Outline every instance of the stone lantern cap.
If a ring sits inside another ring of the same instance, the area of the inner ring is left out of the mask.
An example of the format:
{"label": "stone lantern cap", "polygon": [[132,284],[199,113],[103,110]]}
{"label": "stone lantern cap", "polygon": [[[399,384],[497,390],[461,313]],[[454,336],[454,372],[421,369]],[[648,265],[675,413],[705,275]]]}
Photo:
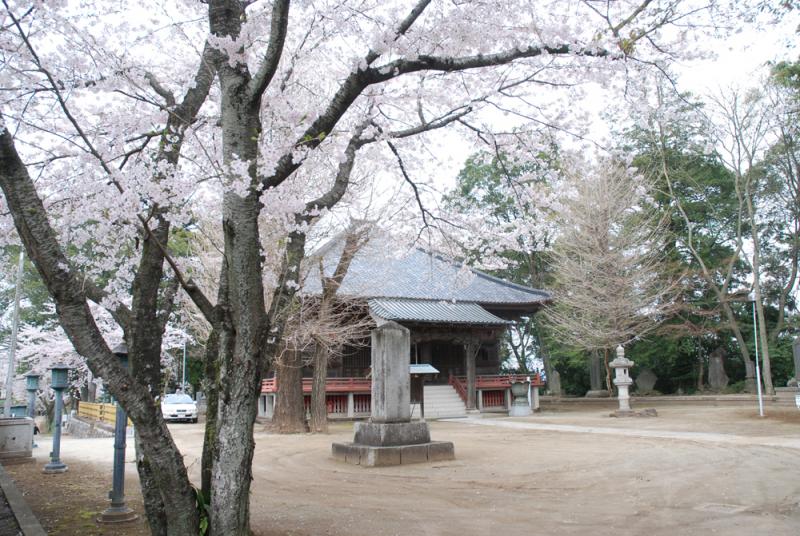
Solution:
{"label": "stone lantern cap", "polygon": [[632,367],[635,363],[631,360],[624,357],[618,357],[609,363],[610,368],[628,368]]}
{"label": "stone lantern cap", "polygon": [[58,363],[49,368],[52,374],[51,387],[56,390],[61,389],[65,389],[68,384],[67,378],[67,374],[71,367],[63,363]]}
{"label": "stone lantern cap", "polygon": [[625,355],[624,348],[620,344],[616,349],[616,358],[608,364],[612,368],[629,368],[633,366],[634,362],[626,358],[625,359]]}
{"label": "stone lantern cap", "polygon": [[26,390],[35,391],[39,389],[39,382],[41,374],[30,371],[23,376],[26,378]]}

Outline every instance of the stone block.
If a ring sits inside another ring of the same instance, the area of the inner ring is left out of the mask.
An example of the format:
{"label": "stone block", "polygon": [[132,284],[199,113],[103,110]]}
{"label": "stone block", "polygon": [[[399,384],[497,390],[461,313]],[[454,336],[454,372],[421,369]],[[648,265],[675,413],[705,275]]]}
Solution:
{"label": "stone block", "polygon": [[509,410],[508,415],[512,417],[517,417],[528,416],[532,415],[532,410],[527,404],[523,405],[518,405],[515,403]]}
{"label": "stone block", "polygon": [[431,442],[427,444],[383,447],[377,446],[367,446],[350,443],[333,443],[332,448],[332,454],[335,459],[354,465],[360,465],[364,467],[374,467],[453,460],[455,456],[453,442]]}
{"label": "stone block", "polygon": [[334,459],[345,462],[346,460],[348,449],[348,445],[340,443],[332,443],[332,455]]}
{"label": "stone block", "polygon": [[32,454],[33,426],[33,419],[24,417],[20,418],[0,418],[0,459],[3,460],[31,458]]}
{"label": "stone block", "polygon": [[400,460],[401,464],[422,463],[426,463],[428,459],[429,442],[425,444],[413,445],[408,445],[399,447],[400,453]]}
{"label": "stone block", "polygon": [[436,441],[428,444],[428,462],[455,460],[454,449],[454,444],[451,442]]}
{"label": "stone block", "polygon": [[355,423],[354,443],[359,445],[380,446],[379,447],[421,444],[430,442],[430,432],[426,422],[418,421],[417,422],[393,423],[359,422]]}
{"label": "stone block", "polygon": [[361,465],[368,467],[393,466],[401,464],[401,447],[375,447],[369,446],[364,448],[361,459]]}

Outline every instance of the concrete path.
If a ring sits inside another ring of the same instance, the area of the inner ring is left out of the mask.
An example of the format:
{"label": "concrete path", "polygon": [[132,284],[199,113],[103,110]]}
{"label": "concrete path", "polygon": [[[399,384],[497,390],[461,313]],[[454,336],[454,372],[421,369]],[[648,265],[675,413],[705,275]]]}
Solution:
{"label": "concrete path", "polygon": [[488,426],[521,430],[544,431],[586,434],[601,434],[645,438],[671,439],[700,442],[773,447],[800,449],[800,436],[789,437],[763,436],[748,436],[729,434],[660,430],[647,430],[560,424],[538,423],[527,421],[518,421],[507,419],[481,418],[470,418],[463,419],[443,419],[438,422],[451,422],[479,426]]}

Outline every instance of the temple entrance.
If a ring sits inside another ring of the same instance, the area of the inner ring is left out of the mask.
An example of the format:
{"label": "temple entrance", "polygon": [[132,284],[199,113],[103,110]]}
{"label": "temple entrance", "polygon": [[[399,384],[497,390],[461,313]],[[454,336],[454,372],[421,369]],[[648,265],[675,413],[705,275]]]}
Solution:
{"label": "temple entrance", "polygon": [[412,363],[426,364],[430,364],[439,371],[439,374],[431,376],[427,381],[428,384],[447,384],[449,376],[453,375],[457,376],[465,374],[464,349],[462,345],[446,341],[434,341],[416,342],[412,347],[412,354],[411,359]]}

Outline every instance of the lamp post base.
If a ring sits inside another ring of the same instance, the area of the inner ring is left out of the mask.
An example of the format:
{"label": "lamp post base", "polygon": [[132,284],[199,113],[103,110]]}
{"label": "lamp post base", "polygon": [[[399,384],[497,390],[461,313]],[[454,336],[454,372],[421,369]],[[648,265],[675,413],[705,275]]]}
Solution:
{"label": "lamp post base", "polygon": [[96,519],[97,522],[103,524],[114,524],[130,522],[137,520],[139,516],[130,508],[124,505],[120,506],[111,506],[101,513]]}
{"label": "lamp post base", "polygon": [[43,473],[48,474],[54,474],[63,473],[68,470],[68,466],[61,462],[52,462],[45,465],[43,469]]}

